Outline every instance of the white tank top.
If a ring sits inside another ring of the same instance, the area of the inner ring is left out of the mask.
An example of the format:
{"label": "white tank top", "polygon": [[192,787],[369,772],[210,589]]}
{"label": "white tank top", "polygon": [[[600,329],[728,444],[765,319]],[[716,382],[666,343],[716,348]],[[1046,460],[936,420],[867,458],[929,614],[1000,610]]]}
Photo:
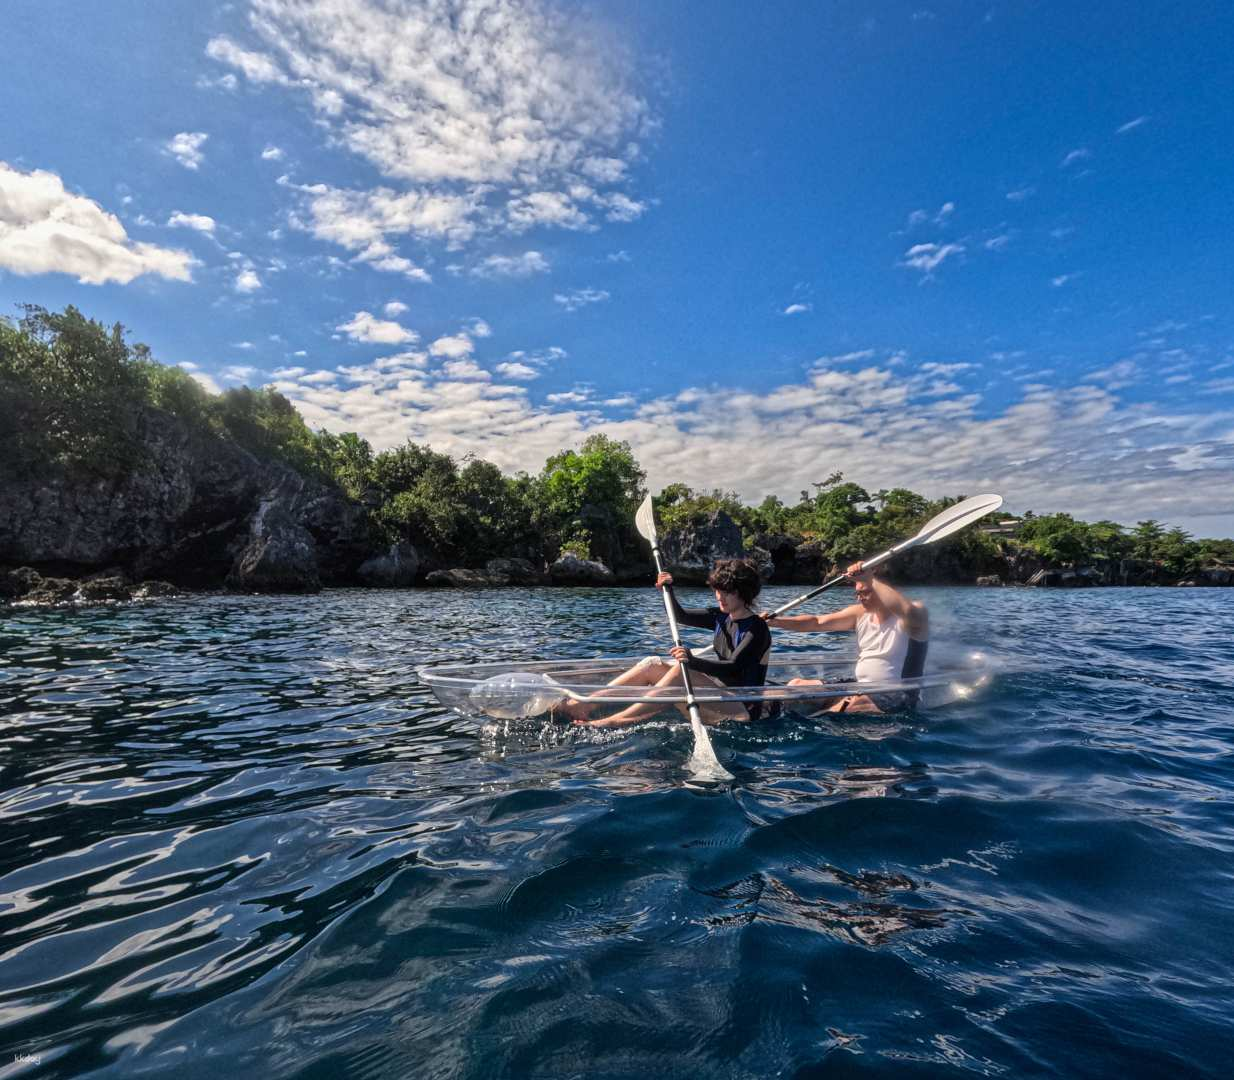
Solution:
{"label": "white tank top", "polygon": [[859,617],[856,627],[859,655],[855,670],[856,680],[860,682],[881,682],[897,680],[902,677],[909,648],[910,639],[898,616],[889,615],[880,623],[868,611]]}

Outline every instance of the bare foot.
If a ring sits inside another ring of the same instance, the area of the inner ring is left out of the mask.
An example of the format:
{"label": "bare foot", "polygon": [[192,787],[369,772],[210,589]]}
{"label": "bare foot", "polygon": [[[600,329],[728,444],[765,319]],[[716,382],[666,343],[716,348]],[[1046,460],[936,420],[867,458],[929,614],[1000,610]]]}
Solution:
{"label": "bare foot", "polygon": [[551,708],[550,715],[552,720],[578,724],[586,722],[589,714],[588,707],[582,703],[566,700],[556,704]]}

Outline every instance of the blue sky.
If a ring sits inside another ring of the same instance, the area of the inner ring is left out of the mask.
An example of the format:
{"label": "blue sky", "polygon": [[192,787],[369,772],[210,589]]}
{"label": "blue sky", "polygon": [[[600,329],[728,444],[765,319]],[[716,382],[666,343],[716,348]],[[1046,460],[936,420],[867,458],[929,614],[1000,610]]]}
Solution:
{"label": "blue sky", "polygon": [[411,438],[459,456],[472,451],[508,469],[538,470],[547,455],[598,430],[631,441],[655,488],[672,481],[789,498],[836,469],[871,489],[905,485],[933,495],[997,489],[1012,507],[1133,521],[1152,515],[1205,535],[1234,535],[1234,310],[1231,300],[1234,18],[1227,4],[910,3],[805,5],[455,2],[300,0],[90,5],[10,0],[5,19],[15,49],[0,76],[0,310],[28,301],[123,323],[164,362],[182,364],[210,386],[276,384],[315,426],[358,431],[381,449]]}

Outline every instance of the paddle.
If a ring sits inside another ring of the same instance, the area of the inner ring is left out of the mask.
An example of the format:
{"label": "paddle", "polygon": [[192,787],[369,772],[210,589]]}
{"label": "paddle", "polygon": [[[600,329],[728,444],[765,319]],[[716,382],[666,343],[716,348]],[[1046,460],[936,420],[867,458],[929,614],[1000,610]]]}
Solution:
{"label": "paddle", "polygon": [[[871,570],[899,554],[916,547],[931,544],[960,530],[999,508],[1003,502],[1002,496],[995,494],[985,494],[971,497],[949,507],[928,521],[913,537],[862,563],[863,570]],[[848,579],[846,574],[842,574],[776,609],[768,618],[774,618],[806,602],[831,587]]]}
{"label": "paddle", "polygon": [[[1002,506],[1003,498],[996,494],[985,494],[971,497],[945,509],[922,526],[917,534],[877,556],[863,562],[863,570],[871,570],[899,554],[916,547],[931,544],[962,529]],[[808,601],[831,587],[848,579],[846,575],[840,575],[779,607],[768,616],[769,620],[777,617]],[[704,653],[708,649],[701,649],[699,653]]]}
{"label": "paddle", "polygon": [[[682,664],[680,668],[689,716],[694,738],[694,749],[688,766],[696,777],[714,780],[724,780],[733,778],[718,761],[703,723],[691,683],[687,664]],[[649,541],[657,571],[661,573],[663,569],[651,498],[649,493],[636,512],[635,523],[640,534]],[[670,586],[666,586],[661,591],[674,645],[681,646],[680,634],[674,612]]]}

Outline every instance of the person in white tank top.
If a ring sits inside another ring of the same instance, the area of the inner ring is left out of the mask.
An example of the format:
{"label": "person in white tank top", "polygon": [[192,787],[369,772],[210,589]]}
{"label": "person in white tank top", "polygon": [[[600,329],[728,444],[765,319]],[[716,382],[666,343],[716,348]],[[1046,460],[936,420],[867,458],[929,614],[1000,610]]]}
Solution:
{"label": "person in white tank top", "polygon": [[[856,681],[874,683],[917,677],[922,675],[929,634],[928,611],[922,603],[909,600],[858,562],[850,566],[845,574],[853,580],[856,602],[839,611],[824,615],[787,615],[768,619],[769,627],[793,631],[856,631],[858,646],[858,659],[855,670]],[[902,708],[906,703],[903,694],[849,695],[827,706],[828,711],[879,712]],[[790,685],[822,685],[822,680],[792,679]]]}

